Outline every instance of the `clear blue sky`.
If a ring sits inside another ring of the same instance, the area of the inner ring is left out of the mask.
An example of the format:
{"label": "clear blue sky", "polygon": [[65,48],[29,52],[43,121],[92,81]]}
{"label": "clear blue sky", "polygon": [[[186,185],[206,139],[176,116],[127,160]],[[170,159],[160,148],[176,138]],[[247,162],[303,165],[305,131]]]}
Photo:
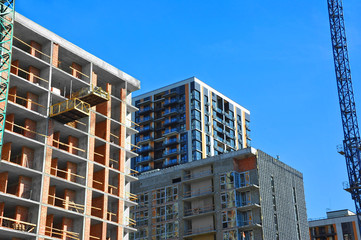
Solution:
{"label": "clear blue sky", "polygon": [[[343,190],[342,183],[347,177],[344,157],[336,153],[336,146],[343,140],[330,39],[326,0],[283,1],[279,0],[272,1],[266,0],[250,1],[228,0],[223,1],[207,0],[146,0],[128,1],[110,0],[106,1],[84,0],[73,1],[67,0],[16,0],[17,11],[43,26],[140,80],[141,88],[138,94],[194,76],[202,80],[247,108],[251,111],[252,145],[274,156],[279,155],[281,160],[302,172],[304,176],[306,199],[309,219],[325,216],[326,209],[335,210],[348,208],[354,211],[354,204],[349,194]],[[357,0],[347,0],[344,4],[345,17],[352,74],[359,116],[361,119],[361,14],[361,2]]]}

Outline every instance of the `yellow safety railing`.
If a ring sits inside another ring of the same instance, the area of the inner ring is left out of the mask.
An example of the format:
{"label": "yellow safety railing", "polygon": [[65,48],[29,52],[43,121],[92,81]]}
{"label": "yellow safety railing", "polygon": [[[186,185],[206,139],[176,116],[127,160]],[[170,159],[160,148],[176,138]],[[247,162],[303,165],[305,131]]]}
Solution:
{"label": "yellow safety railing", "polygon": [[[18,96],[19,95],[7,94],[10,96],[15,98],[15,101],[13,101],[11,102],[16,102],[16,98],[17,99],[20,99],[24,101],[29,102],[38,106],[43,107],[41,108],[46,108],[46,107],[30,99],[28,99]],[[8,100],[10,101],[12,100]],[[21,105],[20,103],[19,105]]]}
{"label": "yellow safety railing", "polygon": [[28,233],[33,232],[37,225],[35,224],[23,221],[17,220],[14,219],[1,216],[0,215],[0,219],[4,220],[3,221],[1,226],[11,228],[15,230],[30,232]]}
{"label": "yellow safety railing", "polygon": [[14,65],[12,63],[11,67],[15,68],[29,75],[33,75],[34,77],[35,78],[36,78],[45,82],[47,82],[49,81],[45,79],[40,77],[40,76],[35,75],[34,73],[31,73]]}
{"label": "yellow safety railing", "polygon": [[86,150],[78,148],[79,147],[75,147],[65,143],[58,141],[54,139],[52,141],[59,144],[67,147],[72,148],[79,151],[84,152],[86,152]]}
{"label": "yellow safety railing", "polygon": [[29,44],[20,39],[15,36],[13,36],[14,39],[29,47],[39,53],[49,58],[49,59],[52,58],[48,55],[35,48]]}
{"label": "yellow safety railing", "polygon": [[[58,171],[63,173],[68,174],[72,176],[73,176],[84,179],[86,178],[83,176],[78,175],[64,170],[57,168],[51,167],[52,170]],[[59,176],[55,175],[56,176],[58,177]]]}
{"label": "yellow safety railing", "polygon": [[62,202],[64,206],[64,208],[66,207],[70,210],[75,210],[77,212],[81,211],[82,213],[84,210],[84,205],[75,203],[74,201],[67,200],[57,197],[53,195],[50,195],[47,197],[55,199],[62,201]]}
{"label": "yellow safety railing", "polygon": [[86,87],[87,88],[82,88],[82,89],[72,94],[72,98],[81,98],[86,96],[92,93],[97,95],[101,97],[106,99],[108,101],[110,98],[110,96],[108,92],[103,90],[101,87],[96,86],[92,84],[90,87],[90,89]]}
{"label": "yellow safety railing", "polygon": [[45,233],[53,235],[56,235],[62,237],[65,235],[65,237],[77,240],[81,239],[79,237],[79,233],[77,233],[69,231],[59,229],[47,226],[45,226]]}
{"label": "yellow safety railing", "polygon": [[76,109],[85,113],[85,114],[89,114],[90,105],[88,103],[84,102],[79,99],[75,98],[73,98],[68,100],[52,105],[50,108],[50,117],[54,116]]}
{"label": "yellow safety railing", "polygon": [[69,66],[69,68],[75,71],[88,78],[89,78],[89,76],[76,69],[71,66]]}
{"label": "yellow safety railing", "polygon": [[139,173],[139,172],[135,170],[130,168],[126,168],[127,171],[128,169],[130,173],[127,175],[135,175]]}
{"label": "yellow safety railing", "polygon": [[137,195],[129,192],[125,192],[126,198],[132,201],[134,201],[138,200],[138,199]]}
{"label": "yellow safety railing", "polygon": [[136,220],[133,219],[128,217],[125,217],[127,227],[128,226],[135,226],[136,224]]}

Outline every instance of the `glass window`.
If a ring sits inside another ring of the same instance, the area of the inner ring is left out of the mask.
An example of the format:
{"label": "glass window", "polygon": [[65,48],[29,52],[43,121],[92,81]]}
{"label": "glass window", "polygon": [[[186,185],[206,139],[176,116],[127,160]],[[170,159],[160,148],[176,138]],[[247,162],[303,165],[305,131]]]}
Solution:
{"label": "glass window", "polygon": [[193,140],[192,144],[193,150],[197,150],[202,151],[202,145],[200,141],[194,140]]}

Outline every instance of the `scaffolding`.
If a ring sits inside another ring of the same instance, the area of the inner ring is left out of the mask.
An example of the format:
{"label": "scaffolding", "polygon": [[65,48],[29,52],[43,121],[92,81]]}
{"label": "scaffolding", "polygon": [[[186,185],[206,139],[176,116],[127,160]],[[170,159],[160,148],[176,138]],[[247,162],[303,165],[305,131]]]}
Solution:
{"label": "scaffolding", "polygon": [[53,118],[62,123],[66,123],[83,118],[84,117],[89,116],[90,110],[90,106],[88,103],[84,102],[79,99],[75,98],[74,98],[55,104],[50,107],[50,117]]}
{"label": "scaffolding", "polygon": [[109,93],[103,90],[101,87],[95,86],[93,84],[89,87],[91,88],[83,88],[75,93],[73,93],[71,98],[77,98],[81,100],[91,105],[89,106],[94,106],[101,103],[109,100],[110,98]]}
{"label": "scaffolding", "polygon": [[3,142],[3,137],[5,129],[5,125],[6,111],[8,96],[11,62],[11,58],[13,35],[14,11],[14,0],[0,0],[0,63],[0,155],[2,150]]}

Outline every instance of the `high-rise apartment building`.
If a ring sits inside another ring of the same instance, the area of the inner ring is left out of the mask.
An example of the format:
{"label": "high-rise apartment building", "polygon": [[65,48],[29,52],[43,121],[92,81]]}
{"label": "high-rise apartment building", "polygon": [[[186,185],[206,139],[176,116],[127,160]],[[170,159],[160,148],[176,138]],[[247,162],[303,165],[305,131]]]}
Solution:
{"label": "high-rise apartment building", "polygon": [[131,122],[131,113],[137,110],[131,103],[131,93],[140,87],[139,81],[17,13],[15,19],[10,82],[6,116],[6,122],[0,166],[0,240],[62,239],[83,240],[128,239],[129,232],[134,231],[134,221],[129,218],[129,207],[136,205],[136,196],[130,192],[130,182],[137,180],[130,167],[131,159],[138,155],[131,151],[131,135],[137,133]]}
{"label": "high-rise apartment building", "polygon": [[140,240],[153,239],[224,240],[267,240],[271,239],[280,240],[303,240],[308,239],[309,235],[302,174],[294,169],[259,150],[252,148],[247,148],[159,170],[150,171],[141,174],[138,181],[132,183],[132,191],[138,195],[138,205],[132,209],[132,215],[136,221],[138,231],[132,234],[131,239]]}
{"label": "high-rise apartment building", "polygon": [[356,240],[361,239],[361,235],[360,235],[358,222],[356,214],[350,211],[345,209],[346,210],[331,211],[326,213],[328,218],[323,218],[309,221],[310,240]]}
{"label": "high-rise apartment building", "polygon": [[143,172],[155,169],[159,169],[208,157],[244,148],[250,146],[250,130],[249,125],[250,119],[250,115],[249,111],[196,78],[193,77],[165,87],[134,97],[133,102],[140,110],[134,114],[134,121],[139,125],[138,129],[139,133],[135,135],[134,142],[140,147],[138,150],[139,156],[133,160],[133,164],[138,172]]}

